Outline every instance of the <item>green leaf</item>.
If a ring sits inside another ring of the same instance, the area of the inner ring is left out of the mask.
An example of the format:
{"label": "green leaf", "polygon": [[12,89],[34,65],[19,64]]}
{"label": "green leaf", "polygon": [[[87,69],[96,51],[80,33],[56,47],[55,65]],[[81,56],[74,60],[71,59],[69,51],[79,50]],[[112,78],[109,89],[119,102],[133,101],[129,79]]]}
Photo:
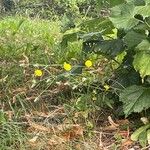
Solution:
{"label": "green leaf", "polygon": [[72,17],[72,16],[65,14],[64,15],[61,21],[61,28],[62,32],[64,32],[70,29],[71,28],[75,27],[74,21]]}
{"label": "green leaf", "polygon": [[103,38],[100,32],[90,32],[90,33],[78,35],[80,36],[78,37],[84,41],[95,40],[103,40]]}
{"label": "green leaf", "polygon": [[149,54],[141,52],[139,54],[138,52],[135,56],[133,64],[135,69],[138,71],[139,71],[140,74],[143,79],[146,75],[150,75],[150,54],[148,53]]}
{"label": "green leaf", "polygon": [[132,3],[136,6],[145,5],[145,0],[126,0],[128,4],[129,3]]}
{"label": "green leaf", "polygon": [[150,128],[150,124],[147,124],[139,128],[135,131],[134,132],[131,136],[131,140],[136,141],[138,141],[139,137],[141,133],[146,132],[147,129]]}
{"label": "green leaf", "polygon": [[116,6],[111,9],[112,14],[110,18],[110,19],[116,28],[128,30],[137,25],[139,22],[135,17],[134,19],[134,14],[135,16],[134,11],[135,5],[131,3],[126,3],[128,4],[123,4]]}
{"label": "green leaf", "polygon": [[149,145],[150,143],[150,129],[148,129],[147,132],[147,139]]}
{"label": "green leaf", "polygon": [[78,34],[82,34],[81,33],[80,29],[76,28],[78,29],[73,30],[75,29],[68,30],[68,31],[64,33],[62,40],[61,45],[63,48],[67,47],[68,42],[73,42],[78,40]]}
{"label": "green leaf", "polygon": [[80,27],[82,31],[90,33],[88,32],[100,32],[102,34],[109,34],[113,33],[112,29],[114,29],[114,27],[112,23],[109,19],[99,18],[98,19],[94,19],[86,21],[80,24],[79,27]]}
{"label": "green leaf", "polygon": [[90,106],[89,105],[91,97],[90,95],[86,94],[87,95],[82,95],[82,96],[78,98],[75,105],[78,110],[83,111],[87,110]]}
{"label": "green leaf", "polygon": [[150,17],[146,17],[148,18],[145,18],[144,22],[145,21],[144,23],[139,23],[135,28],[134,26],[134,30],[140,30],[145,32],[145,30],[150,30]]}
{"label": "green leaf", "polygon": [[102,54],[106,56],[113,57],[113,58],[119,54],[124,50],[124,44],[122,40],[120,39],[114,39],[112,40],[108,40],[102,41],[94,45],[94,49],[93,51],[98,54]]}
{"label": "green leaf", "polygon": [[150,5],[147,5],[143,6],[139,6],[135,7],[134,12],[134,14],[139,14],[143,16],[144,18],[145,20],[145,18],[150,16]]}
{"label": "green leaf", "polygon": [[149,41],[145,40],[144,40],[137,46],[137,50],[133,63],[134,68],[138,71],[139,71],[140,74],[142,78],[143,78],[148,75],[150,75],[150,45]]}
{"label": "green leaf", "polygon": [[109,3],[111,7],[113,7],[120,4],[125,2],[125,0],[108,0],[108,4]]}
{"label": "green leaf", "polygon": [[89,40],[83,43],[83,49],[85,53],[92,52],[96,53],[97,54],[103,55],[110,58],[114,58],[115,57],[119,54],[124,50],[124,44],[122,40],[121,39],[105,40],[91,40],[93,39]]}
{"label": "green leaf", "polygon": [[145,52],[143,51],[148,52],[150,51],[150,42],[147,40],[143,40],[137,47],[137,49],[136,47],[137,51],[141,52]]}
{"label": "green leaf", "polygon": [[124,112],[126,116],[126,117],[132,113],[133,112],[140,112],[144,110],[149,108],[150,106],[150,88],[146,88],[141,86],[139,86],[134,85],[124,89],[122,93],[120,95],[119,100],[123,102],[123,106]]}
{"label": "green leaf", "polygon": [[134,70],[136,69],[130,68],[131,67],[126,65],[126,68],[122,68],[122,67],[117,69],[115,72],[115,77],[116,77],[115,81],[114,81],[112,86],[114,89],[118,89],[119,90],[124,88],[127,87],[137,84],[139,84],[141,80],[140,75],[139,77],[139,73],[138,73]]}
{"label": "green leaf", "polygon": [[129,48],[131,48],[137,45],[142,42],[142,40],[146,39],[146,35],[144,34],[138,33],[134,31],[129,31],[131,32],[128,32],[124,38],[124,41],[128,47]]}
{"label": "green leaf", "polygon": [[146,147],[147,143],[147,133],[145,129],[139,136],[139,142],[142,147]]}

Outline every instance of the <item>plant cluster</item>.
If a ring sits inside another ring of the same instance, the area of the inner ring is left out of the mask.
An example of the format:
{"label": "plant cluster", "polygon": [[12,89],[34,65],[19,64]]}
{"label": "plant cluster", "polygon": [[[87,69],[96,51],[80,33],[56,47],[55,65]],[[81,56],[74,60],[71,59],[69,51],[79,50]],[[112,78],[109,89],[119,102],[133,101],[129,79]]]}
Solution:
{"label": "plant cluster", "polygon": [[[150,14],[150,4],[149,0],[111,0],[103,1],[95,0],[93,5],[92,0],[80,0],[72,1],[68,0],[54,1],[41,0],[32,2],[28,1],[21,2],[15,5],[14,12],[20,15],[26,12],[29,17],[34,18],[33,20],[22,17],[11,17],[1,20],[0,25],[0,39],[1,43],[0,48],[0,61],[7,65],[0,68],[0,85],[0,89],[3,93],[0,92],[0,96],[3,95],[0,106],[5,103],[13,110],[14,114],[20,115],[27,112],[30,107],[25,104],[26,99],[32,94],[36,95],[33,100],[35,104],[41,104],[40,101],[43,97],[49,99],[50,97],[48,92],[52,91],[52,102],[49,102],[48,106],[52,104],[63,104],[66,112],[71,121],[77,123],[84,122],[88,130],[92,129],[94,125],[91,118],[102,109],[109,108],[111,109],[120,107],[124,116],[129,117],[134,114],[149,111],[150,105]],[[6,136],[15,139],[25,138],[24,134],[20,135],[21,131],[16,124],[10,124],[2,109],[0,112],[0,128],[2,128],[2,135],[6,133]],[[149,141],[150,133],[150,126],[148,120],[144,125],[136,131],[131,137],[134,141],[140,140],[141,145],[145,146]],[[3,136],[0,136],[2,142],[1,145],[10,145],[17,142],[12,140],[5,141]],[[25,90],[14,95],[16,89],[20,88],[24,83]],[[43,19],[52,19],[53,14],[56,15],[55,22]],[[81,119],[74,117],[77,113],[82,115]],[[15,132],[18,133],[11,137],[10,135]],[[20,145],[25,141],[19,140]],[[17,106],[21,105],[21,109]],[[10,96],[13,101],[10,100]]]}
{"label": "plant cluster", "polygon": [[[78,32],[72,32],[74,33],[64,35],[64,43],[66,44],[72,40],[76,40],[83,39],[83,47],[82,51],[86,56],[90,53],[94,53],[100,55],[102,55],[108,59],[114,61],[114,76],[110,78],[111,82],[112,93],[118,96],[119,100],[123,105],[123,110],[126,117],[133,113],[139,113],[146,110],[150,109],[150,80],[149,82],[150,76],[150,10],[150,4],[149,0],[126,0],[121,2],[116,0],[115,6],[111,8],[111,12],[110,17],[106,18],[95,19],[88,21],[84,22],[78,26]],[[146,125],[140,129],[135,133],[137,137],[132,139],[138,139],[143,142],[144,136],[147,136],[146,132],[150,125]],[[115,29],[116,31],[115,36],[113,32]],[[121,57],[121,62],[119,61]]]}
{"label": "plant cluster", "polygon": [[[150,95],[149,92],[149,74],[150,76],[149,68],[149,51],[150,45],[149,40],[150,19],[149,7],[149,1],[139,1],[141,2],[131,0],[126,2],[122,4],[117,5],[111,9],[111,17],[107,18],[94,19],[89,21],[84,22],[78,26],[79,31],[64,35],[63,42],[66,44],[72,40],[76,40],[81,39],[83,40],[83,52],[85,57],[90,53],[95,53],[99,55],[102,55],[108,59],[113,61],[118,64],[115,66],[114,73],[115,77],[111,84],[111,86],[118,89],[122,87],[122,90],[119,95],[119,99],[123,102],[124,110],[125,115],[127,116],[134,112],[140,112],[150,107],[148,100]],[[119,57],[123,57],[122,58],[121,62],[118,62]],[[117,31],[114,34],[114,29]]]}

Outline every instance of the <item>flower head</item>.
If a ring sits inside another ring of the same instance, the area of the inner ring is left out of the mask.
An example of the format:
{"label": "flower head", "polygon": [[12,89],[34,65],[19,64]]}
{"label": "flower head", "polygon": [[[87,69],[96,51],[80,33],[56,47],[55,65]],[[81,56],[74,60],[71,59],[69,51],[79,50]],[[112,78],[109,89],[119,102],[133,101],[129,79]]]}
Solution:
{"label": "flower head", "polygon": [[90,67],[93,65],[91,60],[87,60],[85,63],[85,66],[89,68]]}
{"label": "flower head", "polygon": [[43,73],[42,70],[38,69],[37,68],[34,72],[34,75],[40,77],[44,74]]}
{"label": "flower head", "polygon": [[68,63],[64,62],[63,68],[67,71],[70,71],[72,68],[72,66]]}
{"label": "flower head", "polygon": [[110,86],[106,84],[104,85],[105,91],[108,91],[110,88]]}

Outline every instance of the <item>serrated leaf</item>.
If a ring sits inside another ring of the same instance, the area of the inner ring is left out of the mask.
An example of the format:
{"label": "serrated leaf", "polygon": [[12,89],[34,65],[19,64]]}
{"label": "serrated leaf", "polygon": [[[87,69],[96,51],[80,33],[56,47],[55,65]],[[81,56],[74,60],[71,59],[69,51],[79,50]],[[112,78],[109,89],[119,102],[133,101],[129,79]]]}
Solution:
{"label": "serrated leaf", "polygon": [[150,75],[150,45],[149,41],[145,40],[144,40],[137,46],[137,50],[133,63],[134,68],[138,71],[139,71],[140,74],[143,79],[146,75]]}
{"label": "serrated leaf", "polygon": [[146,88],[141,86],[134,85],[124,89],[122,93],[120,95],[119,100],[123,102],[123,106],[124,112],[126,116],[126,117],[132,113],[133,112],[138,112],[138,113],[144,110],[149,108],[150,106],[150,88]]}
{"label": "serrated leaf", "polygon": [[116,28],[128,30],[137,25],[139,22],[135,17],[134,19],[134,14],[135,16],[134,11],[135,5],[131,3],[126,3],[128,4],[123,4],[116,6],[111,9],[112,14],[110,18],[110,19]]}

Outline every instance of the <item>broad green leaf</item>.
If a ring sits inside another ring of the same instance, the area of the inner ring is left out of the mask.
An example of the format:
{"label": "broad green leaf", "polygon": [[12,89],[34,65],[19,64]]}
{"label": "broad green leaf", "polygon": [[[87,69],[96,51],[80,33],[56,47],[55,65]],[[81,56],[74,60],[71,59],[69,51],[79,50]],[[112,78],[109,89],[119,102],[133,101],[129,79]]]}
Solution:
{"label": "broad green leaf", "polygon": [[112,23],[109,19],[100,18],[98,19],[94,19],[86,21],[80,24],[79,27],[81,27],[81,30],[85,32],[100,32],[102,34],[109,34],[113,33],[112,29],[114,29],[114,27]]}
{"label": "broad green leaf", "polygon": [[143,18],[149,17],[150,15],[150,5],[146,5],[144,6],[139,6],[135,7],[134,12],[135,15],[138,14],[143,16]]}
{"label": "broad green leaf", "polygon": [[146,88],[141,86],[138,86],[134,85],[124,89],[122,93],[120,95],[120,101],[122,101],[124,105],[123,106],[124,112],[126,116],[126,117],[132,113],[133,112],[140,112],[144,110],[149,108],[150,106],[150,88]]}
{"label": "broad green leaf", "polygon": [[142,42],[142,40],[146,39],[146,35],[144,34],[138,33],[134,31],[129,31],[131,32],[128,32],[124,38],[124,41],[128,47],[129,48],[131,48],[137,45]]}
{"label": "broad green leaf", "polygon": [[136,6],[145,5],[145,1],[143,0],[126,0],[127,3],[132,3]]}
{"label": "broad green leaf", "polygon": [[148,40],[144,40],[136,47],[138,48],[136,48],[138,52],[142,52],[147,51],[145,52],[150,52],[150,42]]}
{"label": "broad green leaf", "polygon": [[122,40],[121,39],[105,40],[94,40],[90,39],[92,40],[86,41],[83,43],[83,49],[85,53],[92,52],[97,53],[95,54],[100,54],[110,58],[114,58],[115,57],[119,54],[124,50],[124,44]]}
{"label": "broad green leaf", "polygon": [[110,18],[110,19],[116,28],[128,30],[137,25],[140,22],[135,18],[134,17],[134,11],[135,5],[131,3],[126,3],[128,4],[123,4],[116,6],[111,9],[112,14]]}
{"label": "broad green leaf", "polygon": [[62,38],[61,46],[65,48],[67,46],[68,42],[73,42],[78,40],[78,35],[82,33],[79,28],[75,28],[77,29],[71,29],[65,32]]}
{"label": "broad green leaf", "polygon": [[145,22],[144,23],[140,23],[135,27],[133,28],[136,30],[140,30],[145,32],[146,30],[150,30],[150,16],[146,18],[145,17]]}
{"label": "broad green leaf", "polygon": [[146,147],[147,143],[147,133],[145,129],[139,136],[139,142],[142,147]]}
{"label": "broad green leaf", "polygon": [[67,15],[65,14],[62,19],[61,22],[61,30],[63,33],[71,28],[74,28],[75,26],[73,18],[69,15]]}
{"label": "broad green leaf", "polygon": [[148,53],[147,53],[140,52],[136,54],[134,60],[133,64],[135,69],[138,71],[139,71],[140,74],[143,79],[146,75],[150,75],[150,54]]}
{"label": "broad green leaf", "polygon": [[63,48],[67,47],[68,42],[72,42],[77,40],[77,38],[78,32],[74,32],[76,33],[65,34],[62,39],[61,45]]}
{"label": "broad green leaf", "polygon": [[146,132],[147,129],[150,128],[150,124],[147,124],[139,128],[135,131],[134,132],[131,136],[131,140],[134,141],[138,141],[139,137],[142,132]]}
{"label": "broad green leaf", "polygon": [[78,37],[84,41],[95,40],[103,40],[103,38],[100,32],[90,32],[90,33],[78,35],[80,36]]}
{"label": "broad green leaf", "polygon": [[111,5],[109,6],[113,7],[120,4],[125,2],[125,0],[107,0],[107,2]]}
{"label": "broad green leaf", "polygon": [[137,47],[136,55],[135,55],[133,63],[134,68],[138,71],[139,71],[140,74],[143,79],[146,75],[150,75],[150,45],[149,41],[145,40],[143,40]]}
{"label": "broad green leaf", "polygon": [[121,53],[124,49],[124,44],[122,40],[120,39],[115,39],[113,40],[108,40],[102,41],[94,45],[94,49],[93,51],[98,54],[102,54],[107,56],[114,57]]}
{"label": "broad green leaf", "polygon": [[140,79],[139,73],[137,73],[133,68],[129,67],[131,66],[123,65],[127,67],[125,68],[120,68],[120,69],[118,68],[115,72],[116,79],[113,84],[113,86],[112,84],[113,88],[118,89],[119,89],[119,90],[124,88],[127,87],[137,84],[139,84],[141,81],[141,77]]}

